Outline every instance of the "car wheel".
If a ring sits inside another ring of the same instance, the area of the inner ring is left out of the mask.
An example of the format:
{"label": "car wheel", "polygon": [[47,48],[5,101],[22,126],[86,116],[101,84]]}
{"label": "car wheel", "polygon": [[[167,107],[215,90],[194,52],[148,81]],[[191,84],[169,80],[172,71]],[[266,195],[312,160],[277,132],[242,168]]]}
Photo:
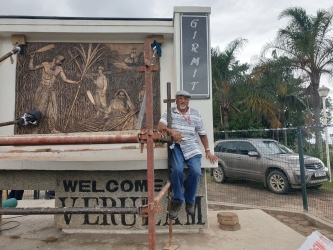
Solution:
{"label": "car wheel", "polygon": [[290,188],[290,184],[287,178],[283,172],[277,170],[273,170],[275,171],[270,172],[267,178],[267,183],[270,190],[271,191],[274,193],[279,194],[285,194]]}
{"label": "car wheel", "polygon": [[222,166],[219,164],[217,168],[214,168],[213,175],[215,182],[220,183],[225,183],[227,181],[227,177],[226,177]]}

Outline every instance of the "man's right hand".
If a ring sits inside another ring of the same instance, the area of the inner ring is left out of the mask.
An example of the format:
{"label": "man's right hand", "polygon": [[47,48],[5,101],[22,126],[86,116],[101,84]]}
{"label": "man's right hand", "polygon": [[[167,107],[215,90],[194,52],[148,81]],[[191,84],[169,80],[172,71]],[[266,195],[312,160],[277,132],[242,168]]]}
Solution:
{"label": "man's right hand", "polygon": [[181,142],[182,138],[184,138],[180,133],[174,130],[172,130],[170,131],[173,138],[174,138],[174,142],[179,143]]}

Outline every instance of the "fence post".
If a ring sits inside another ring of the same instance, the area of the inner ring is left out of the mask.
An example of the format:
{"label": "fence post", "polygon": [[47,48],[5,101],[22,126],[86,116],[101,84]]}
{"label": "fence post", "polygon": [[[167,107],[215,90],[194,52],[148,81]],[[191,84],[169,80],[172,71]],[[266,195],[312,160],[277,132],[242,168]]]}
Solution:
{"label": "fence post", "polygon": [[307,193],[306,188],[305,173],[304,158],[302,142],[302,136],[301,127],[297,127],[298,137],[298,141],[299,159],[300,167],[301,181],[302,193],[303,203],[303,207],[305,211],[309,211],[308,210]]}
{"label": "fence post", "polygon": [[39,199],[40,197],[40,191],[38,190],[34,190],[34,199]]}

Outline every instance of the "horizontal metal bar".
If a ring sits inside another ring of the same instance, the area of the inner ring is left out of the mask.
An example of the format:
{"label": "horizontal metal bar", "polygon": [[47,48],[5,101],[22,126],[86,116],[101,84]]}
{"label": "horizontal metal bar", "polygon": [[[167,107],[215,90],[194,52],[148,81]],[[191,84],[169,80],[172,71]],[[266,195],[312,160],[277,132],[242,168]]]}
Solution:
{"label": "horizontal metal bar", "polygon": [[0,208],[0,215],[30,215],[53,214],[139,214],[141,208],[132,207],[126,208],[104,207],[97,208],[89,207],[61,207],[57,208],[43,207],[31,207],[27,208]]}
{"label": "horizontal metal bar", "polygon": [[21,145],[19,146],[28,145],[46,145],[81,144],[98,144],[121,143],[138,143],[138,133],[141,131],[136,131],[136,133],[128,134],[116,134],[112,133],[92,134],[73,134],[69,135],[67,134],[45,135],[24,135],[4,136],[0,136],[0,146],[14,146]]}
{"label": "horizontal metal bar", "polygon": [[157,205],[166,193],[170,187],[171,185],[169,181],[167,181],[165,185],[161,190],[154,198],[155,205],[156,203]]}

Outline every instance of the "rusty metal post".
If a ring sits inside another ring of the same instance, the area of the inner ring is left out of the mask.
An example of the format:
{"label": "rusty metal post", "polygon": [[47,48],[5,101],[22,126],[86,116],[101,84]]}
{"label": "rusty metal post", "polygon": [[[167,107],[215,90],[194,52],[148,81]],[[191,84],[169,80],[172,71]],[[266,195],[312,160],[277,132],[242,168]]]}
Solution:
{"label": "rusty metal post", "polygon": [[150,42],[145,42],[144,45],[145,74],[145,79],[146,101],[146,124],[148,136],[147,141],[147,171],[148,193],[148,228],[149,250],[156,250],[156,232],[155,219],[154,186],[154,165],[153,132],[153,95],[152,80],[151,57],[151,46]]}
{"label": "rusty metal post", "polygon": [[[3,190],[0,190],[0,210],[2,207],[2,196]],[[2,217],[1,213],[0,216],[0,224],[1,226]],[[0,232],[1,234],[1,229]]]}
{"label": "rusty metal post", "polygon": [[140,208],[134,207],[125,208],[109,207],[91,208],[93,207],[59,207],[55,208],[49,207],[26,207],[22,208],[0,208],[0,215],[30,215],[53,214],[140,214]]}
{"label": "rusty metal post", "polygon": [[[171,83],[169,82],[167,82],[167,99],[164,100],[164,103],[167,103],[167,118],[168,128],[171,128],[171,103],[176,101],[175,100],[171,98]],[[173,250],[178,248],[178,246],[172,244],[173,230],[173,220],[169,218],[169,245],[164,247],[163,249],[169,250]],[[167,144],[168,160],[168,175],[170,178],[171,170],[171,165],[170,161],[171,153],[171,148],[170,150],[171,143],[169,140]],[[170,187],[168,191],[168,199],[169,197],[168,204],[168,209],[170,212],[171,206],[171,194],[172,188],[170,184]]]}
{"label": "rusty metal post", "polygon": [[157,205],[164,196],[169,189],[171,185],[169,181],[167,181],[167,183],[165,185],[158,194],[158,195],[155,196],[154,201],[156,205]]}

